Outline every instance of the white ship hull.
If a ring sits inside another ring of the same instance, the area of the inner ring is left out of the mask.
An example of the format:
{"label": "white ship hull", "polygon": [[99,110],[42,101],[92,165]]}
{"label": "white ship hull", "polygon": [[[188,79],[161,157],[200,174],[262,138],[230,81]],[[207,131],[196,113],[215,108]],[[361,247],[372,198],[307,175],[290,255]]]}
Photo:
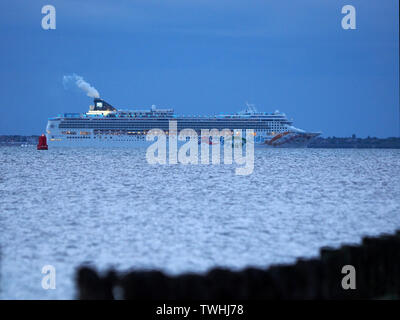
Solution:
{"label": "white ship hull", "polygon": [[[49,147],[74,147],[97,148],[128,148],[147,147],[154,143],[154,141],[147,141],[145,136],[137,136],[133,137],[129,136],[103,136],[67,137],[55,139],[50,137],[52,135],[47,135],[47,139]],[[320,135],[317,133],[288,133],[287,135],[273,139],[264,138],[260,139],[254,138],[254,146],[262,148],[305,148],[315,136]],[[186,143],[186,141],[179,141],[176,143],[180,146]],[[243,145],[247,144],[244,140]],[[207,143],[203,141],[198,143]]]}

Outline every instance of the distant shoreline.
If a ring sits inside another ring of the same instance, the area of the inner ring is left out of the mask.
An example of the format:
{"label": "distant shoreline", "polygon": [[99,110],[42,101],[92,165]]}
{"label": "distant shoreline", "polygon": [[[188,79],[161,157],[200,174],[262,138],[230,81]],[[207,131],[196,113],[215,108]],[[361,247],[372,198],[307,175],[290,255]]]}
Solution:
{"label": "distant shoreline", "polygon": [[370,148],[378,149],[385,148],[396,149],[400,149],[400,138],[395,137],[385,138],[368,137],[366,138],[358,138],[354,135],[351,137],[345,137],[341,138],[337,137],[330,137],[326,138],[318,137],[311,141],[307,148],[356,148],[358,149],[364,148],[372,149]]}
{"label": "distant shoreline", "polygon": [[[364,138],[358,138],[354,135],[351,137],[326,137],[328,138],[319,137],[315,138],[308,146],[308,148],[344,148],[367,149],[383,149],[381,148],[390,149],[400,149],[400,138],[395,137],[383,138],[370,137]],[[38,141],[39,136],[37,135],[23,136],[25,135],[0,135],[0,146],[11,146],[32,145],[36,145]]]}

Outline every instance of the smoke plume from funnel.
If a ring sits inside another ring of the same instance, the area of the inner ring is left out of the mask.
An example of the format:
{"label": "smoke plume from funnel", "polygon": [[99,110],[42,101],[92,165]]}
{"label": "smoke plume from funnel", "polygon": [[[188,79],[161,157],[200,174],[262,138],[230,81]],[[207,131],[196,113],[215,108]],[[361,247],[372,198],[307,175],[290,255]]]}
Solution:
{"label": "smoke plume from funnel", "polygon": [[98,91],[80,76],[76,74],[71,74],[73,75],[64,75],[63,78],[63,82],[64,88],[66,88],[67,89],[69,84],[74,83],[79,88],[85,92],[86,92],[87,96],[94,98],[99,98],[100,96]]}

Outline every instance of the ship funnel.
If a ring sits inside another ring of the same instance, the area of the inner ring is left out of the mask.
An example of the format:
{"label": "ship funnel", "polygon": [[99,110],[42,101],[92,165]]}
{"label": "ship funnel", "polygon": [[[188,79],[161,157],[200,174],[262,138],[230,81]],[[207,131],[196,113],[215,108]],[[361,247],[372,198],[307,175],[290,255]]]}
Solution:
{"label": "ship funnel", "polygon": [[94,109],[92,110],[99,111],[116,111],[116,108],[115,108],[104,100],[99,98],[94,98]]}

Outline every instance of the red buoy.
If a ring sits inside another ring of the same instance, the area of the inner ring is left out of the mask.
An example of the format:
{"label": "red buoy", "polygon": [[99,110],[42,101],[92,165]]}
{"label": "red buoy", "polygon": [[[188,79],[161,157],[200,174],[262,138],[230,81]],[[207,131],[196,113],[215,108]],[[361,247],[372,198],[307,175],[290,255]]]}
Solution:
{"label": "red buoy", "polygon": [[48,147],[46,137],[43,133],[39,138],[37,148],[37,150],[48,150]]}

